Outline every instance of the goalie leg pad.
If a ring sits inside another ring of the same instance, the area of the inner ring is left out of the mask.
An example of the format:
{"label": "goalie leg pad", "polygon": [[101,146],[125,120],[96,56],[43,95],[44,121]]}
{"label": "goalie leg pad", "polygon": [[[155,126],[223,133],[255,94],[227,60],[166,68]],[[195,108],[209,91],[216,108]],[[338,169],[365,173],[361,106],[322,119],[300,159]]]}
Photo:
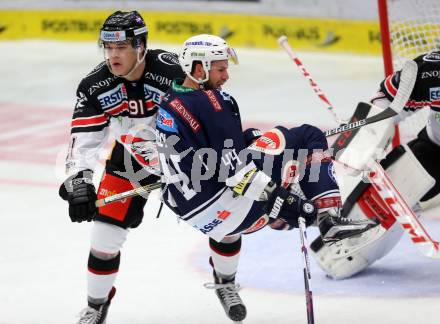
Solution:
{"label": "goalie leg pad", "polygon": [[374,262],[389,253],[399,240],[403,233],[403,231],[397,223],[387,230],[381,226],[376,226],[364,232],[358,236],[345,239],[336,242],[324,244],[320,236],[312,242],[310,252],[317,262],[319,266],[330,278],[338,280],[350,277],[362,271]]}
{"label": "goalie leg pad", "polygon": [[418,134],[417,138],[408,143],[408,146],[414,154],[418,161],[422,164],[424,169],[436,180],[436,183],[431,189],[421,200],[426,201],[434,197],[440,193],[440,169],[438,166],[438,158],[440,155],[440,146],[432,142],[427,133],[426,128],[425,128]]}
{"label": "goalie leg pad", "polygon": [[386,168],[386,171],[396,188],[410,206],[414,206],[435,184],[435,180],[425,169],[408,146],[404,145],[400,147],[405,152],[396,161]]}
{"label": "goalie leg pad", "polygon": [[[396,148],[391,152],[388,155],[381,163],[398,191],[405,199],[410,206],[414,206],[431,188],[434,185],[435,181],[425,169],[408,146],[404,145]],[[339,185],[342,199],[344,203],[343,209],[345,214],[351,211],[351,207],[357,203],[366,190],[370,190],[370,185],[362,181],[361,175],[354,175],[346,174],[341,165],[335,164],[337,181]]]}
{"label": "goalie leg pad", "polygon": [[[380,225],[374,227],[358,236],[347,238],[334,243],[323,243],[320,237],[312,243],[311,253],[316,259],[319,265],[327,275],[335,279],[341,279],[349,277],[363,270],[377,260],[388,254],[401,237],[403,231],[391,212],[372,186],[360,182],[353,191],[343,208],[346,217],[355,219],[376,218],[380,221]],[[430,176],[407,146],[400,146],[391,152],[382,163],[398,191],[406,200],[410,206],[414,206],[435,183],[434,179]],[[359,188],[365,188],[362,192]],[[355,200],[354,204],[349,202]]]}

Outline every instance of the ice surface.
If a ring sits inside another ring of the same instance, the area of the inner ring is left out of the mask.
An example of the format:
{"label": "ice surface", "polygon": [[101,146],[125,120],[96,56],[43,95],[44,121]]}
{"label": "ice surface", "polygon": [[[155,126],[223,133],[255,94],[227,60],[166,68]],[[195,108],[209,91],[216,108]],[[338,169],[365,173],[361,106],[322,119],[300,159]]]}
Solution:
{"label": "ice surface", "polygon": [[[58,187],[63,178],[62,167],[77,83],[103,58],[94,43],[25,41],[0,43],[1,73],[0,88],[0,241],[3,247],[0,257],[0,324],[45,324],[74,323],[76,314],[86,303],[86,270],[89,242],[89,224],[71,224],[67,214],[67,204],[58,197]],[[186,323],[230,323],[213,292],[205,289],[203,283],[211,280],[211,271],[207,262],[209,251],[206,238],[185,224],[178,222],[167,209],[157,220],[158,198],[153,195],[146,206],[147,215],[142,225],[132,231],[122,253],[120,273],[116,284],[118,291],[110,311],[108,323]],[[398,246],[385,258],[363,273],[349,280],[335,281],[326,278],[312,260],[312,286],[314,294],[316,324],[346,323],[369,324],[438,323],[438,304],[440,296],[439,262],[422,257],[404,236]],[[238,100],[244,123],[266,129],[276,124],[291,125],[311,123],[327,129],[335,125],[297,68],[282,51],[238,49],[241,64],[230,69],[231,79],[226,88]],[[244,238],[238,280],[244,287],[241,293],[250,313],[245,323],[306,323],[306,317],[298,233],[264,230]],[[348,117],[358,101],[365,100],[374,92],[382,75],[382,63],[378,57],[300,53],[301,59],[342,117]],[[440,237],[439,222],[428,218],[426,224],[435,237]],[[175,49],[164,44],[150,44],[152,48],[161,47]],[[317,235],[312,228],[309,232],[310,240]]]}

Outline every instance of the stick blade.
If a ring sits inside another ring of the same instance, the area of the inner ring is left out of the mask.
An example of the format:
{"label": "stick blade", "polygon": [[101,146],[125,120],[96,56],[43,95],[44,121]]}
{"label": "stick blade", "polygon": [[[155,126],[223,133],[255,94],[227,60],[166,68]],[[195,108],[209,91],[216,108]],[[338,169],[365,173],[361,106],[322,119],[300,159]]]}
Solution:
{"label": "stick blade", "polygon": [[405,63],[402,69],[399,86],[396,95],[394,99],[391,103],[389,107],[398,113],[402,110],[406,103],[409,99],[415,83],[417,78],[418,67],[415,61],[410,60]]}

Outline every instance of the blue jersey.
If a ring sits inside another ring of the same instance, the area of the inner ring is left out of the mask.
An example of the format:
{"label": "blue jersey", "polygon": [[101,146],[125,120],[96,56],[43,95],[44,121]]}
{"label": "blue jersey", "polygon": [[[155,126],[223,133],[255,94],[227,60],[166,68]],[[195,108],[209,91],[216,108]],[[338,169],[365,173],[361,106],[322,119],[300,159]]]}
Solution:
{"label": "blue jersey", "polygon": [[[232,96],[220,90],[194,90],[180,86],[178,81],[174,81],[172,87],[164,96],[157,116],[157,142],[163,177],[163,195],[164,201],[176,214],[202,232],[216,238],[220,238],[236,229],[250,212],[254,203],[254,199],[241,196],[237,198],[226,184],[230,180],[234,186],[234,175],[241,179],[243,173],[253,166],[252,160],[247,155],[238,105]],[[261,191],[271,178],[263,176],[264,180],[260,183]],[[263,213],[259,212],[254,217],[258,218]]]}
{"label": "blue jersey", "polygon": [[304,174],[308,176],[299,181],[306,198],[316,200],[323,196],[339,195],[338,187],[332,177],[331,161],[318,161],[319,166],[314,168],[315,162],[307,162],[310,154],[316,149],[327,150],[327,142],[322,132],[314,126],[306,125],[290,129],[279,126],[267,132],[247,148],[244,138],[238,106],[234,98],[220,90],[195,90],[183,87],[174,81],[171,88],[165,95],[159,108],[156,124],[156,140],[162,172],[162,185],[164,202],[182,219],[203,233],[219,241],[226,235],[240,232],[257,230],[267,223],[268,217],[264,213],[264,202],[259,201],[265,188],[271,180],[281,186],[286,178],[295,178],[294,174],[300,169],[298,161],[304,160]]}

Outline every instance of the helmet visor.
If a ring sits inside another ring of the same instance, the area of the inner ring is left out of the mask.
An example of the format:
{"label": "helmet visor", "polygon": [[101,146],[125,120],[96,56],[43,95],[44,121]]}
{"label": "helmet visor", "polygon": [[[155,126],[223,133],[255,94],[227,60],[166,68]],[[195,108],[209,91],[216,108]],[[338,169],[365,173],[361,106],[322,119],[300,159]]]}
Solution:
{"label": "helmet visor", "polygon": [[230,61],[234,63],[236,65],[238,65],[239,61],[238,62],[238,57],[235,50],[233,48],[229,47],[228,47],[227,51],[228,55]]}

